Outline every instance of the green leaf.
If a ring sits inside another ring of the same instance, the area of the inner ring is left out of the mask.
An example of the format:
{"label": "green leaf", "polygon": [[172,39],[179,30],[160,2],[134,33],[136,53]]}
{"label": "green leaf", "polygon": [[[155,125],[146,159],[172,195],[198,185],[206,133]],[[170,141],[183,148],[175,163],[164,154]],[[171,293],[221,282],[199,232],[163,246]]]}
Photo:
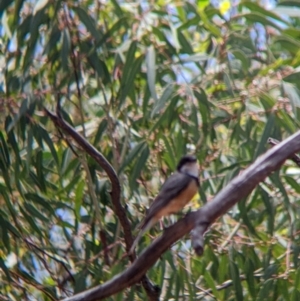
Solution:
{"label": "green leaf", "polygon": [[43,169],[43,152],[40,150],[38,150],[36,156],[36,166],[37,178],[39,182],[39,186],[40,186],[42,191],[45,192],[46,192],[46,187]]}
{"label": "green leaf", "polygon": [[[272,10],[273,12],[278,14],[279,15],[291,17],[295,17],[295,18],[299,17],[300,12],[299,5],[300,4],[298,1],[298,7],[290,7],[284,4],[285,3],[279,3],[283,5],[282,7],[281,5],[273,8]],[[287,28],[287,30],[290,30],[292,28]]]}
{"label": "green leaf", "polygon": [[90,51],[87,49],[84,50],[84,46],[88,46],[87,45],[81,44],[81,47],[84,52],[88,52],[90,52],[88,56],[88,60],[90,64],[96,72],[101,79],[102,79],[104,84],[106,84],[110,82],[111,81],[111,77],[109,73],[108,69],[105,63],[101,60],[99,58],[96,52],[94,51]]}
{"label": "green leaf", "polygon": [[208,0],[199,0],[196,2],[198,7],[200,10],[204,10],[210,3],[210,1]]}
{"label": "green leaf", "polygon": [[285,175],[284,178],[287,183],[298,193],[300,193],[300,186],[298,182],[292,177],[287,175]]}
{"label": "green leaf", "polygon": [[280,46],[284,48],[290,52],[295,55],[296,54],[298,53],[300,45],[300,42],[295,39],[294,39],[289,36],[285,36],[281,35],[274,38],[274,42],[280,44]]}
{"label": "green leaf", "polygon": [[9,236],[8,235],[7,222],[0,214],[0,230],[1,228],[0,234],[1,240],[3,243],[8,253],[10,253],[11,249]]}
{"label": "green leaf", "polygon": [[133,147],[127,156],[125,158],[123,163],[122,161],[119,171],[119,173],[121,173],[123,169],[127,166],[132,163],[132,162],[139,154],[146,145],[146,143],[145,141],[141,141]]}
{"label": "green leaf", "polygon": [[136,160],[133,170],[131,174],[130,181],[131,187],[134,187],[136,180],[140,175],[146,163],[150,153],[149,148],[147,144],[145,144],[138,159]]}
{"label": "green leaf", "polygon": [[211,273],[209,271],[205,270],[204,273],[203,278],[204,276],[204,278],[207,283],[208,287],[212,290],[214,298],[219,299],[220,297],[220,295],[217,289],[214,279],[212,277]]}
{"label": "green leaf", "polygon": [[210,58],[212,58],[210,56],[204,53],[199,53],[197,54],[191,55],[186,57],[180,58],[181,62],[204,62],[208,60]]}
{"label": "green leaf", "polygon": [[[19,208],[23,216],[27,222],[28,222],[31,227],[31,234],[34,234],[35,231],[40,237],[44,237],[43,233],[41,231],[40,227],[36,224],[34,219],[29,215],[28,215],[24,209],[20,206]],[[48,220],[47,221],[48,223]]]}
{"label": "green leaf", "polygon": [[38,210],[32,205],[30,203],[26,202],[23,203],[24,207],[29,214],[33,217],[35,217],[39,219],[44,222],[49,223],[49,219],[45,216]]}
{"label": "green leaf", "polygon": [[20,162],[20,154],[19,147],[17,143],[15,134],[13,129],[12,128],[9,132],[8,129],[9,125],[12,121],[11,117],[9,116],[7,116],[5,120],[5,126],[7,138],[8,143],[11,145],[15,153],[15,155],[18,159]]}
{"label": "green leaf", "polygon": [[167,136],[163,135],[162,138],[164,142],[165,146],[167,150],[165,156],[164,154],[164,159],[167,163],[171,170],[175,170],[176,166],[176,154],[174,153],[174,149],[171,145],[169,141],[170,139],[170,137],[165,137]]}
{"label": "green leaf", "polygon": [[242,50],[238,49],[233,49],[231,52],[237,59],[241,61],[243,69],[244,72],[248,73],[250,65],[250,63],[249,59],[245,53]]}
{"label": "green leaf", "polygon": [[57,153],[53,144],[53,142],[50,137],[48,133],[43,127],[39,126],[35,128],[36,129],[34,130],[38,132],[34,132],[34,133],[36,137],[36,134],[40,135],[40,136],[45,142],[48,146],[55,161],[58,166],[59,162],[59,161]]}
{"label": "green leaf", "polygon": [[112,27],[106,32],[102,38],[97,44],[97,46],[99,46],[103,44],[107,43],[107,40],[110,40],[112,36],[116,35],[114,34],[119,34],[118,32],[122,27],[123,25],[126,29],[127,28],[126,26],[128,25],[127,18],[123,16],[124,17],[120,17],[118,21],[116,21]]}
{"label": "green leaf", "polygon": [[164,260],[165,261],[161,261],[160,266],[161,267],[159,280],[160,282],[159,286],[161,287],[163,286],[164,278],[165,280],[166,266],[166,261]]}
{"label": "green leaf", "polygon": [[293,84],[282,81],[282,88],[283,96],[287,96],[292,106],[293,112],[296,118],[298,114],[296,109],[300,107],[300,92]]}
{"label": "green leaf", "polygon": [[262,104],[264,107],[265,111],[269,111],[273,108],[276,103],[274,99],[275,98],[273,98],[267,94],[265,93],[261,93],[260,95],[260,99]]}
{"label": "green leaf", "polygon": [[250,219],[247,214],[247,207],[245,205],[245,201],[241,201],[238,203],[238,207],[240,211],[240,214],[244,224],[246,225],[250,232],[254,235],[259,235],[256,232],[255,228],[252,223]]}
{"label": "green leaf", "polygon": [[232,260],[229,261],[230,273],[233,283],[234,291],[236,296],[236,300],[242,301],[243,299],[244,301],[243,292],[240,276],[239,272],[238,267]]}
{"label": "green leaf", "polygon": [[[254,2],[248,1],[241,1],[241,2],[239,5],[239,6],[248,8],[250,10],[255,13],[259,13],[260,15],[268,17],[285,24],[288,25],[290,24],[278,15],[270,10],[267,10],[263,7]],[[283,14],[280,15],[283,16]]]}
{"label": "green leaf", "polygon": [[[287,28],[282,31],[282,35],[289,36],[295,39],[299,39],[300,37],[300,29],[292,28]],[[293,8],[289,9],[294,12],[295,12],[295,9]],[[300,13],[298,12],[297,12],[298,14]],[[294,74],[293,72],[292,74]]]}
{"label": "green leaf", "polygon": [[[65,152],[63,159],[61,172],[62,176],[66,176],[70,173],[72,173],[75,177],[74,171],[78,172],[78,169],[81,164],[77,158],[73,158],[73,153],[71,149],[69,149],[69,150]],[[73,182],[73,179],[72,180]]]}
{"label": "green leaf", "polygon": [[264,150],[266,149],[266,145],[268,138],[272,136],[272,132],[274,129],[274,124],[275,120],[274,115],[270,115],[265,126],[264,131],[260,139],[260,141],[256,149],[254,156],[254,158],[256,158],[260,155],[261,155]]}
{"label": "green leaf", "polygon": [[26,164],[27,172],[29,171],[31,166],[32,154],[33,140],[33,136],[32,129],[30,128],[27,133],[27,147],[26,160]]}
{"label": "green leaf", "polygon": [[107,127],[108,123],[106,119],[103,119],[100,124],[99,123],[98,129],[95,136],[93,144],[94,145],[96,146],[100,141],[100,138],[101,140],[103,134]]}
{"label": "green leaf", "polygon": [[116,10],[116,13],[118,17],[122,17],[124,13],[123,13],[122,9],[119,4],[118,1],[114,0],[111,0],[111,1],[114,6]]}
{"label": "green leaf", "polygon": [[222,35],[221,34],[220,29],[211,22],[204,11],[199,11],[199,14],[205,28],[213,35],[217,37],[221,38]]}
{"label": "green leaf", "polygon": [[299,269],[295,271],[296,277],[295,276],[295,281],[294,285],[296,289],[300,291],[300,271]]}
{"label": "green leaf", "polygon": [[255,300],[256,294],[256,284],[254,275],[255,273],[255,268],[252,260],[249,255],[248,257],[247,255],[246,261],[244,267],[244,273],[246,277],[246,280],[248,285],[248,289],[253,299],[254,300]]}
{"label": "green leaf", "polygon": [[[256,23],[254,22],[260,23],[265,26],[270,26],[276,28],[277,30],[281,30],[281,27],[276,24],[276,23],[271,21],[264,16],[263,14],[255,12],[250,12],[252,13],[248,13],[241,15],[245,18],[252,23]],[[242,16],[236,16],[239,18]]]}
{"label": "green leaf", "polygon": [[[137,48],[137,43],[136,41],[132,41],[130,44],[126,57],[125,66],[124,64],[123,73],[123,79],[126,81],[129,73],[132,66],[132,64],[135,59],[135,55]],[[124,47],[125,42],[122,46]],[[127,46],[127,43],[126,44]]]}
{"label": "green leaf", "polygon": [[194,91],[194,94],[198,101],[198,105],[202,120],[202,126],[204,134],[207,135],[208,133],[208,126],[210,118],[210,108],[206,93],[205,92],[203,89],[200,89],[200,92],[196,91]]}
{"label": "green leaf", "polygon": [[80,211],[83,199],[85,185],[85,181],[82,180],[81,179],[77,185],[75,193],[75,213],[78,220],[80,217]]}
{"label": "green leaf", "polygon": [[61,39],[61,32],[59,29],[57,24],[55,24],[52,28],[48,42],[45,45],[43,53],[44,54],[50,55],[51,53],[51,51],[56,50],[57,45]]}
{"label": "green leaf", "polygon": [[65,71],[68,71],[69,69],[69,63],[68,65],[70,55],[71,47],[71,39],[70,34],[67,28],[65,28],[62,32],[62,39],[61,56],[61,60],[62,66]]}
{"label": "green leaf", "polygon": [[285,129],[289,134],[295,133],[296,130],[297,132],[297,127],[296,127],[294,122],[290,115],[282,110],[280,111],[278,111],[276,117],[276,125],[278,122],[278,125]]}
{"label": "green leaf", "polygon": [[294,288],[294,289],[291,295],[291,301],[296,301],[300,300],[300,293],[299,289]]}
{"label": "green leaf", "polygon": [[[192,54],[193,53],[193,49],[192,47],[181,31],[182,30],[178,28],[177,31],[178,40],[184,53]],[[195,61],[199,61],[201,60],[197,60]],[[193,55],[196,56],[198,55]]]}
{"label": "green leaf", "polygon": [[161,126],[169,126],[169,125],[176,116],[178,116],[175,109],[176,105],[178,104],[179,98],[178,96],[173,96],[170,101],[170,103],[166,110],[162,113],[157,121],[150,130],[149,133],[151,133]]}
{"label": "green leaf", "polygon": [[11,122],[6,129],[7,133],[8,132],[14,128],[17,123],[20,119],[25,113],[27,111],[28,105],[28,100],[26,97],[22,102],[22,103],[19,110],[18,114],[16,114],[14,118]]}
{"label": "green leaf", "polygon": [[300,7],[300,1],[298,0],[280,0],[279,5],[282,6],[289,6],[296,7]]}
{"label": "green leaf", "polygon": [[121,87],[119,93],[120,93],[119,108],[120,108],[128,94],[132,89],[133,87],[135,77],[144,59],[144,55],[141,55],[136,58],[135,57],[136,52],[137,48],[137,42],[133,41],[135,42],[132,42],[129,49],[127,53],[125,65],[123,69],[123,71],[121,83]]}
{"label": "green leaf", "polygon": [[273,279],[269,279],[263,283],[256,299],[256,301],[258,301],[271,300],[274,290],[274,281]]}
{"label": "green leaf", "polygon": [[171,42],[172,46],[176,49],[177,52],[180,48],[180,46],[178,38],[178,34],[177,30],[173,24],[171,23],[167,24],[169,25],[170,31],[169,33],[171,37]]}
{"label": "green leaf", "polygon": [[73,8],[72,8],[76,13],[81,21],[86,27],[87,29],[96,40],[96,42],[100,41],[101,39],[101,37],[99,29],[96,28],[96,23],[88,13],[82,8],[78,6],[73,6]]}
{"label": "green leaf", "polygon": [[45,7],[48,3],[48,0],[38,0],[35,5],[33,11],[33,15],[34,15],[39,11]]}
{"label": "green leaf", "polygon": [[55,216],[55,212],[51,205],[50,205],[48,200],[45,199],[39,195],[35,193],[26,193],[24,196],[26,200],[30,200],[37,204],[41,206],[49,212],[50,214]]}
{"label": "green leaf", "polygon": [[10,157],[8,147],[5,140],[3,133],[0,130],[0,152],[1,160],[6,168],[8,168],[10,164]]}
{"label": "green leaf", "polygon": [[262,199],[266,208],[266,210],[268,217],[268,233],[271,235],[273,235],[274,227],[274,223],[275,221],[274,216],[275,210],[273,207],[268,194],[266,191],[262,190],[261,189],[261,193]]}
{"label": "green leaf", "polygon": [[[300,88],[299,81],[300,72],[294,72],[283,78],[284,81],[287,82],[295,84],[298,88],[298,89]],[[298,87],[297,85],[298,83]]]}
{"label": "green leaf", "polygon": [[147,70],[147,80],[150,92],[151,92],[151,95],[154,100],[157,101],[156,88],[155,90],[156,74],[156,57],[155,50],[153,46],[149,46],[147,50],[146,60]]}
{"label": "green leaf", "polygon": [[165,105],[170,98],[171,100],[174,90],[174,85],[169,83],[163,92],[162,96],[155,102],[154,107],[151,113],[151,118],[153,118]]}
{"label": "green leaf", "polygon": [[[2,269],[6,276],[8,281],[10,282],[13,281],[11,277],[10,276],[10,272],[5,263],[1,255],[0,258],[0,268]],[[1,3],[0,6],[1,8]]]}

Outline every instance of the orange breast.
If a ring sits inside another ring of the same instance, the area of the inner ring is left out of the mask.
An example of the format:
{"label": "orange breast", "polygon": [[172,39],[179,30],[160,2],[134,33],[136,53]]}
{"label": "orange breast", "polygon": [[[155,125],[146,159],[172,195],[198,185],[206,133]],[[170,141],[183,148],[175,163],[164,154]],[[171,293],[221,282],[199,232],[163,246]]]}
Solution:
{"label": "orange breast", "polygon": [[176,197],[171,200],[170,201],[167,206],[166,206],[156,215],[158,219],[159,218],[163,216],[178,212],[179,211],[193,198],[198,191],[198,186],[195,180],[192,180],[186,188]]}

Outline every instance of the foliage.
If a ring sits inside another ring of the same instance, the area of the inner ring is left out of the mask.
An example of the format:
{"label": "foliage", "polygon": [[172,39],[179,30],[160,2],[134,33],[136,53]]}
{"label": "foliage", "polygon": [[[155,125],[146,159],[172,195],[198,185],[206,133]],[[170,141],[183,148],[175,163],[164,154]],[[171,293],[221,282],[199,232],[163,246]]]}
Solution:
{"label": "foliage", "polygon": [[[63,101],[63,117],[104,154],[117,171],[122,187],[122,202],[126,207],[134,233],[152,199],[165,179],[175,168],[180,157],[187,152],[196,153],[201,165],[201,202],[208,201],[235,176],[267,149],[267,137],[283,140],[299,128],[300,84],[300,25],[298,1],[283,1],[269,11],[257,2],[245,0],[233,6],[228,0],[220,8],[206,1],[146,1],[138,2],[116,1],[4,1],[0,2],[1,19],[0,92],[1,125],[0,140],[0,195],[1,255],[0,259],[2,300],[55,300],[81,291],[110,279],[128,266],[121,227],[114,213],[109,194],[110,184],[106,174],[70,140],[55,129],[51,122],[43,113],[43,106],[54,109],[59,98]],[[283,168],[260,184],[254,192],[215,224],[206,235],[206,247],[203,257],[195,257],[188,238],[173,246],[149,272],[148,277],[162,288],[162,299],[170,300],[300,300],[299,245],[299,171],[293,163],[287,162]],[[143,290],[135,286],[108,300],[139,300],[146,297]],[[139,252],[162,230],[158,225],[140,241]],[[104,230],[109,251],[105,259],[103,243],[99,234],[100,229]]]}

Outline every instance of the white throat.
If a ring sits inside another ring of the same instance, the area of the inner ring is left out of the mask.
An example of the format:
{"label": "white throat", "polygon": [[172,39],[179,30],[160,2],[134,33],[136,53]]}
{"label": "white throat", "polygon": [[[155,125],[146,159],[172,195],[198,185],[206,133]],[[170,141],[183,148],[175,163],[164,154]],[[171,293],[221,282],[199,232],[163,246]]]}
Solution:
{"label": "white throat", "polygon": [[192,163],[187,163],[182,166],[180,170],[180,172],[185,173],[193,177],[194,177],[198,178],[199,176],[199,170],[197,162],[190,162]]}

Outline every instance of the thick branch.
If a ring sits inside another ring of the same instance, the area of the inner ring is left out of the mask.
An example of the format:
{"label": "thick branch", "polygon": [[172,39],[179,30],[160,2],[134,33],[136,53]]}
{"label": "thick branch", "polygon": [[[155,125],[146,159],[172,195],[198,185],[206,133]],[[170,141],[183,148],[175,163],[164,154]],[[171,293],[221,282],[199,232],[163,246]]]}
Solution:
{"label": "thick branch", "polygon": [[284,162],[288,158],[294,153],[300,150],[300,132],[298,132],[268,151],[264,155],[260,157],[248,168],[240,175],[232,180],[229,184],[218,193],[214,199],[195,212],[190,213],[173,225],[165,230],[162,236],[157,239],[146,249],[142,253],[129,268],[120,274],[103,284],[69,298],[64,299],[63,301],[93,301],[102,299],[114,294],[138,282],[147,271],[171,245],[188,233],[196,226],[204,225],[203,227],[210,225],[219,217],[227,211],[240,200],[247,196],[256,186],[256,185],[274,171],[278,169]]}

